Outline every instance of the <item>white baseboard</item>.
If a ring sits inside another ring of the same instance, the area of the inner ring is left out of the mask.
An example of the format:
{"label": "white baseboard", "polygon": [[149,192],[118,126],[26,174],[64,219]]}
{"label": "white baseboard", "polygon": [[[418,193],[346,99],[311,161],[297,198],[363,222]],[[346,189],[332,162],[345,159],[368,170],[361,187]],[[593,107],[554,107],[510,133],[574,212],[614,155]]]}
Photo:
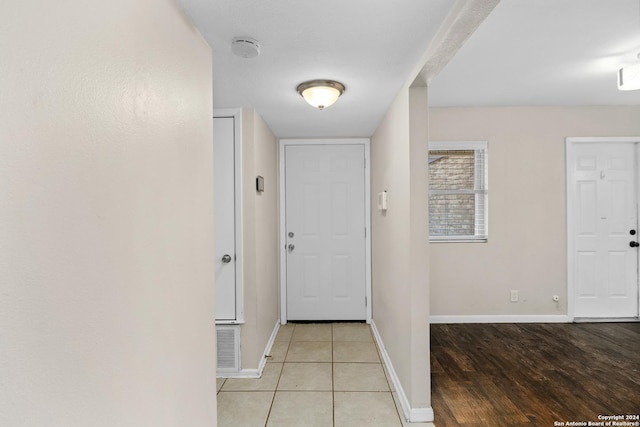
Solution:
{"label": "white baseboard", "polygon": [[434,415],[432,407],[420,408],[412,408],[408,400],[388,354],[385,348],[381,337],[376,327],[375,322],[371,320],[370,325],[377,344],[391,381],[393,385],[405,419],[409,422],[434,422]]}
{"label": "white baseboard", "polygon": [[476,323],[569,323],[573,321],[569,316],[565,315],[448,315],[440,316],[436,315],[430,317],[430,323],[433,324]]}
{"label": "white baseboard", "polygon": [[421,422],[419,423],[434,422],[434,413],[432,407],[426,408],[412,408],[409,419],[409,423],[416,423]]}
{"label": "white baseboard", "polygon": [[610,323],[633,322],[640,322],[640,318],[635,317],[619,318],[593,318],[577,317],[573,319],[575,323]]}
{"label": "white baseboard", "polygon": [[261,376],[271,351],[279,330],[280,326],[280,322],[281,321],[277,320],[273,329],[272,333],[266,346],[263,355],[259,364],[258,370]]}
{"label": "white baseboard", "polygon": [[259,378],[261,377],[268,358],[280,327],[280,322],[277,320],[269,340],[266,346],[262,357],[257,369],[241,369],[239,372],[218,374],[217,377],[222,378]]}
{"label": "white baseboard", "polygon": [[238,372],[232,373],[221,373],[216,376],[219,378],[223,378],[244,379],[256,379],[260,378],[260,374],[258,369],[242,369]]}

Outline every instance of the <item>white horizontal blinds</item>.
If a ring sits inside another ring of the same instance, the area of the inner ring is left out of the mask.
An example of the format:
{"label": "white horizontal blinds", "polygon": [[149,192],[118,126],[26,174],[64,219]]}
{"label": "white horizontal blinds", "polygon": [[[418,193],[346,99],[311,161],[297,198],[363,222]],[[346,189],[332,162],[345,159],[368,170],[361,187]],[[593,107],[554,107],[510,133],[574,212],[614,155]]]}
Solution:
{"label": "white horizontal blinds", "polygon": [[[430,237],[434,240],[455,240],[486,239],[487,232],[486,221],[487,196],[486,185],[486,144],[473,143],[463,147],[460,143],[442,143],[447,149],[442,149],[439,143],[429,151],[429,215]],[[456,149],[448,149],[452,144]]]}

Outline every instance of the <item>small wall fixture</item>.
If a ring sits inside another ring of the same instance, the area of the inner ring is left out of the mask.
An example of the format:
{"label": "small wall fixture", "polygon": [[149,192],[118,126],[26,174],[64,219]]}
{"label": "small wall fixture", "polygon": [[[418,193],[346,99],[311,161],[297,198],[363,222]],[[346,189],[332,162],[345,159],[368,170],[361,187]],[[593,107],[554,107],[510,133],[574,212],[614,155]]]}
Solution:
{"label": "small wall fixture", "polygon": [[618,89],[623,91],[632,90],[640,90],[640,63],[635,65],[629,66],[619,69],[618,74]]}
{"label": "small wall fixture", "polygon": [[345,90],[345,86],[341,83],[331,80],[313,80],[299,84],[296,91],[311,105],[321,110],[335,103]]}
{"label": "small wall fixture", "polygon": [[264,178],[261,176],[257,176],[256,179],[256,191],[259,193],[263,193],[264,191]]}
{"label": "small wall fixture", "polygon": [[[618,79],[618,89],[622,91],[640,90],[640,63],[621,68],[620,68],[617,75]],[[638,2],[638,17],[640,17],[640,0]],[[640,60],[640,52],[638,52],[637,59]]]}

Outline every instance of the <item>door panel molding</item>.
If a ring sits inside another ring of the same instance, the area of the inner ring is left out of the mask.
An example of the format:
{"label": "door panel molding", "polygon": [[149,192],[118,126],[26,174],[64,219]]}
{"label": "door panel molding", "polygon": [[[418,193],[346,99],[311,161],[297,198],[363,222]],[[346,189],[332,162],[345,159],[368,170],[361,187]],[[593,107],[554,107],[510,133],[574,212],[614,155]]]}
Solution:
{"label": "door panel molding", "polygon": [[371,251],[370,188],[370,140],[366,138],[345,138],[341,139],[283,139],[279,141],[279,228],[278,233],[279,237],[280,275],[280,319],[282,324],[287,323],[287,276],[287,261],[286,246],[287,238],[285,234],[286,230],[285,167],[285,148],[289,145],[360,145],[364,146],[365,162],[365,181],[364,185],[365,209],[365,227],[366,231],[365,242],[365,287],[366,309],[366,322],[370,323],[372,318],[371,303]]}
{"label": "door panel molding", "polygon": [[[567,301],[568,317],[570,321],[576,320],[576,305],[578,281],[576,266],[582,260],[576,252],[577,248],[574,238],[580,225],[576,218],[576,203],[578,195],[574,183],[576,174],[572,166],[577,154],[577,148],[582,144],[596,144],[621,143],[640,144],[640,136],[636,137],[569,137],[565,139],[566,198],[567,250]],[[635,172],[634,181],[636,188],[635,194],[636,198],[636,210],[640,196],[640,183],[638,174],[640,151],[636,147],[635,154]],[[640,316],[640,287],[636,271],[637,300],[636,305],[636,316]],[[586,159],[584,163],[577,165],[588,169],[593,166]],[[583,200],[586,204],[598,203],[597,200]],[[588,219],[583,218],[582,224]],[[626,236],[630,241],[632,236]]]}

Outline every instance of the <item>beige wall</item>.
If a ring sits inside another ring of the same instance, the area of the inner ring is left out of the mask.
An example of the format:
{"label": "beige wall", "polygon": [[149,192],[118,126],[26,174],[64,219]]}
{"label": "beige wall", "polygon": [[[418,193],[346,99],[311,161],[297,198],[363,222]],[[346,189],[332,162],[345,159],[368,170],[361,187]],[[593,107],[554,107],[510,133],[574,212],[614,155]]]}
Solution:
{"label": "beige wall", "polygon": [[411,346],[411,371],[412,379],[410,399],[412,407],[425,408],[431,406],[430,383],[430,346],[429,323],[430,275],[428,228],[428,169],[421,160],[428,157],[428,103],[426,87],[409,88],[410,124],[410,222],[411,227],[410,238],[411,251],[410,266],[410,274],[411,292],[410,296],[412,341]]}
{"label": "beige wall", "polygon": [[[243,209],[243,244],[244,302],[245,322],[241,330],[241,343],[242,369],[258,369],[266,346],[278,319],[278,282],[277,227],[278,220],[277,199],[277,143],[275,137],[259,114],[252,109],[242,109]],[[262,194],[256,191],[256,179],[257,175],[264,176],[265,190]]]}
{"label": "beige wall", "polygon": [[[592,136],[623,136],[640,135],[640,107],[520,107],[516,108],[431,108],[430,113],[430,140],[486,140],[489,144],[489,237],[488,243],[440,243],[431,245],[431,315],[567,315],[566,240],[565,137]],[[509,303],[510,289],[519,290],[521,302]],[[555,293],[561,298],[558,304],[551,300]]]}
{"label": "beige wall", "polygon": [[0,426],[212,426],[216,425],[214,299],[213,290],[212,105],[210,48],[170,0],[51,2],[25,0],[2,3],[0,39],[0,202]]}
{"label": "beige wall", "polygon": [[371,148],[371,198],[375,201],[379,192],[386,190],[388,194],[388,210],[384,213],[377,210],[377,205],[372,206],[372,300],[373,318],[406,395],[412,408],[430,408],[429,343],[428,326],[429,306],[428,241],[425,233],[428,213],[427,200],[426,167],[413,159],[426,156],[427,124],[427,101],[425,88],[408,89],[403,88],[372,137]]}

